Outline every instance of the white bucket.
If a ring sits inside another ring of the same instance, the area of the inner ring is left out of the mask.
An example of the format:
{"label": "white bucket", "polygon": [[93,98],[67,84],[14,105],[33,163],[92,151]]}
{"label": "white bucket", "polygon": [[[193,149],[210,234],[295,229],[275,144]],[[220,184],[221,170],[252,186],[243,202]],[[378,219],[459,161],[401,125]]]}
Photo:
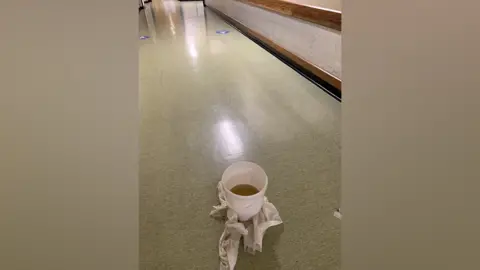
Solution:
{"label": "white bucket", "polygon": [[[250,162],[240,161],[242,162],[237,162],[229,166],[222,175],[222,182],[228,206],[236,212],[241,221],[246,221],[258,213],[261,209],[264,203],[264,197],[268,182],[268,178],[264,170],[257,164]],[[248,184],[253,186],[259,190],[259,192],[250,196],[243,196],[232,193],[230,189],[240,184]]]}

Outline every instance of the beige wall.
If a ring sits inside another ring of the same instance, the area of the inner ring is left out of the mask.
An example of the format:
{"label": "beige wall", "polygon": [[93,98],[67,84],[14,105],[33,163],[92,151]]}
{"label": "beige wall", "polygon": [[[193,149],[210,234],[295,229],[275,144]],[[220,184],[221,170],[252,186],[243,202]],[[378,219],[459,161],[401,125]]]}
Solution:
{"label": "beige wall", "polygon": [[2,38],[0,45],[0,228],[0,269],[21,270],[39,269],[52,270],[137,269],[138,237],[137,216],[137,164],[138,96],[137,2],[129,0],[75,1],[5,1],[0,9],[0,31]]}
{"label": "beige wall", "polygon": [[475,1],[459,0],[453,5],[448,0],[365,0],[344,0],[343,5],[343,94],[342,111],[342,208],[344,215],[342,222],[342,270],[425,270],[480,269],[478,254],[480,239],[480,218],[477,213],[480,202],[480,115],[479,36],[480,20],[478,16],[479,3]]}
{"label": "beige wall", "polygon": [[341,11],[342,3],[342,1],[340,0],[286,0],[286,1],[298,3],[308,5],[317,6],[330,9],[337,10]]}

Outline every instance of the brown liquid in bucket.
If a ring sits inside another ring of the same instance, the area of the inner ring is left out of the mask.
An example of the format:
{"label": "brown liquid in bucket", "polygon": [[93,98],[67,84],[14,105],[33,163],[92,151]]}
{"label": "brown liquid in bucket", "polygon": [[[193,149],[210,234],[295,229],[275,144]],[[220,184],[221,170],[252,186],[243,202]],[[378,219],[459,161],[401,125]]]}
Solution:
{"label": "brown liquid in bucket", "polygon": [[251,185],[247,184],[239,184],[230,189],[232,193],[242,196],[250,196],[255,194],[259,192],[259,190],[255,187]]}

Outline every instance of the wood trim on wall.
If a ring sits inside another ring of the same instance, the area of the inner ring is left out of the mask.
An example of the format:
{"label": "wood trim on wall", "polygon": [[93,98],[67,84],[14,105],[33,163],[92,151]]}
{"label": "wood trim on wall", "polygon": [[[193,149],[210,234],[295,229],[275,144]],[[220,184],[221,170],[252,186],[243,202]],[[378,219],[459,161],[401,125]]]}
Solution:
{"label": "wood trim on wall", "polygon": [[287,16],[307,21],[340,31],[341,31],[342,12],[315,6],[304,5],[283,0],[234,0],[244,3],[278,13]]}
{"label": "wood trim on wall", "polygon": [[279,45],[275,43],[266,37],[259,33],[251,29],[220,11],[214,8],[209,6],[209,8],[222,17],[227,21],[233,24],[237,29],[250,35],[259,40],[266,45],[279,54],[295,63],[296,64],[319,78],[335,88],[341,93],[341,80],[336,77],[313,64],[298,56]]}

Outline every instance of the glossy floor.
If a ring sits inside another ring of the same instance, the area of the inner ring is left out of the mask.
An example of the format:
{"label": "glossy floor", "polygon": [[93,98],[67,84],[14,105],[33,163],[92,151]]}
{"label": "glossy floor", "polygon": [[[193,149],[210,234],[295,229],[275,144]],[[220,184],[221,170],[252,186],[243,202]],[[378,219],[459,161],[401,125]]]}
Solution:
{"label": "glossy floor", "polygon": [[[224,22],[208,9],[204,10],[201,2],[155,1],[139,14],[140,34],[151,37],[140,41],[140,86],[142,121],[141,132],[140,187],[140,251],[141,269],[218,269],[218,240],[223,230],[223,224],[209,217],[210,208],[217,203],[216,186],[224,169],[236,160],[249,160],[260,164],[269,176],[268,198],[277,206],[284,221],[283,225],[269,230],[265,236],[263,252],[253,256],[241,252],[236,269],[339,269],[340,249],[340,221],[333,216],[333,209],[339,206],[340,170],[340,103]],[[229,30],[228,34],[217,34],[216,30]]]}

